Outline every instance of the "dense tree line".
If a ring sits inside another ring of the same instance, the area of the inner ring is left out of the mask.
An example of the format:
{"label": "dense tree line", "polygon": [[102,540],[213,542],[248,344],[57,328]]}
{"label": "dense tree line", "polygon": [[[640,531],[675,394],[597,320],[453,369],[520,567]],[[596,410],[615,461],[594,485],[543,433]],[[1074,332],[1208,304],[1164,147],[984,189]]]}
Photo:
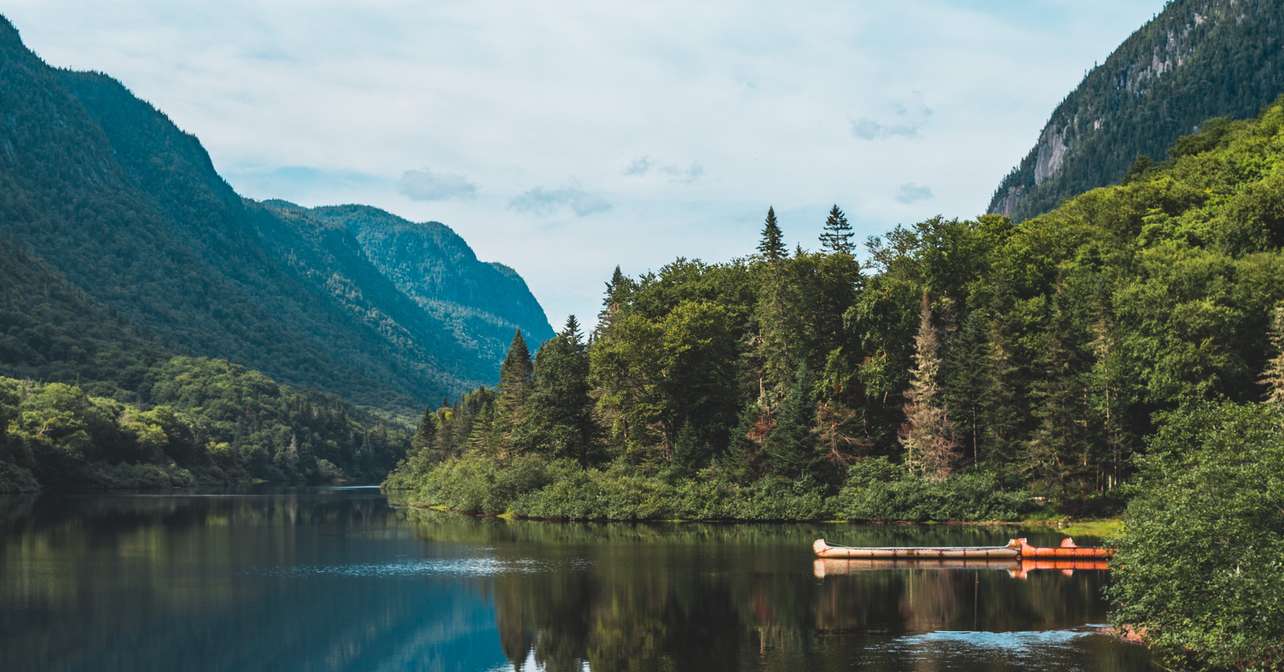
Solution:
{"label": "dense tree line", "polygon": [[147,373],[146,404],[131,404],[91,394],[75,385],[0,378],[0,491],[23,490],[44,486],[152,488],[268,481],[282,483],[330,483],[359,479],[367,482],[379,480],[404,455],[408,437],[400,427],[353,408],[336,397],[284,387],[260,373],[217,360],[174,357]]}
{"label": "dense tree line", "polygon": [[[1259,380],[1268,367],[1269,314],[1284,295],[1284,184],[1278,176],[1283,108],[1274,106],[1257,121],[1219,125],[1184,140],[1172,160],[1139,173],[1126,185],[1090,192],[1043,216],[1019,224],[991,214],[972,221],[935,218],[870,239],[858,261],[844,214],[835,206],[825,227],[820,251],[788,250],[774,210],[768,210],[755,256],[717,265],[684,258],[633,279],[617,271],[608,283],[598,324],[586,340],[573,320],[531,360],[521,334],[515,338],[497,390],[483,389],[426,414],[412,455],[390,484],[418,488],[427,500],[455,492],[466,507],[558,512],[540,493],[574,494],[568,478],[610,494],[618,478],[651,478],[645,486],[661,493],[690,482],[740,488],[773,482],[776,491],[814,491],[835,499],[799,511],[852,513],[853,484],[877,474],[914,484],[904,503],[975,480],[976,488],[1019,493],[1073,512],[1114,505],[1149,437],[1168,416],[1196,400],[1254,402],[1265,394]],[[576,517],[610,517],[579,501]],[[503,482],[507,494],[482,496],[488,482]],[[854,507],[861,511],[895,509],[884,502]],[[460,483],[480,478],[474,497]],[[997,510],[1020,508],[1008,499]]]}

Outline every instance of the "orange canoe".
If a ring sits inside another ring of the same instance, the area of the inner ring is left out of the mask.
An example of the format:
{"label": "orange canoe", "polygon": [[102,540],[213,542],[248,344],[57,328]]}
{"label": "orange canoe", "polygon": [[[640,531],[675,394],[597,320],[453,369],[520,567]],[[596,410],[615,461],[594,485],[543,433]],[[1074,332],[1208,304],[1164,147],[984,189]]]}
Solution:
{"label": "orange canoe", "polygon": [[1099,547],[1078,547],[1071,537],[1065,537],[1058,547],[1037,547],[1029,545],[1024,537],[1009,542],[1010,546],[1014,542],[1019,545],[1021,558],[1058,559],[1106,559],[1112,557],[1115,552],[1113,548]]}

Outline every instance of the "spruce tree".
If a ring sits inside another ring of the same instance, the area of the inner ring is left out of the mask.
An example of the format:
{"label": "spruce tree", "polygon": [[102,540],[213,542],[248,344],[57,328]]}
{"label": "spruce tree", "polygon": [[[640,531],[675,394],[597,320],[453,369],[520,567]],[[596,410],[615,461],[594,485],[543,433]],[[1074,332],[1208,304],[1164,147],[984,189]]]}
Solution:
{"label": "spruce tree", "polygon": [[759,477],[761,471],[762,447],[766,424],[761,408],[756,401],[750,401],[743,407],[735,427],[732,431],[727,451],[717,460],[722,470],[738,482],[747,483]]}
{"label": "spruce tree", "polygon": [[759,363],[759,404],[769,412],[774,410],[789,387],[797,365],[795,356],[797,332],[791,323],[801,301],[797,298],[797,288],[791,276],[787,253],[773,208],[769,209],[758,248],[760,256],[766,263],[759,266],[757,301],[755,308],[757,331],[755,341],[755,354]]}
{"label": "spruce tree", "polygon": [[532,440],[539,448],[557,456],[575,459],[585,466],[589,465],[594,428],[588,378],[589,366],[588,353],[577,319],[573,315],[568,318],[562,331],[544,345],[536,356],[529,403]]}
{"label": "spruce tree", "polygon": [[1127,428],[1126,417],[1129,404],[1126,389],[1128,385],[1126,366],[1114,327],[1103,318],[1093,325],[1093,347],[1094,363],[1090,374],[1093,391],[1093,405],[1101,424],[1105,454],[1097,456],[1092,461],[1096,466],[1101,489],[1111,490],[1119,484],[1132,452],[1133,440]]}
{"label": "spruce tree", "polygon": [[1083,445],[1086,427],[1080,420],[1089,414],[1085,403],[1086,391],[1080,382],[1070,350],[1063,335],[1054,330],[1048,333],[1037,364],[1042,376],[1031,386],[1031,396],[1034,403],[1031,412],[1037,423],[1026,444],[1021,463],[1022,470],[1027,478],[1040,483],[1051,490],[1064,489],[1074,476],[1074,459]]}
{"label": "spruce tree", "polygon": [[921,303],[919,328],[915,343],[914,367],[904,409],[905,421],[900,432],[900,441],[905,451],[905,461],[912,471],[932,480],[942,480],[950,474],[957,459],[957,447],[953,439],[954,429],[942,402],[939,379],[941,364],[939,350],[939,338],[932,322],[932,312],[928,294],[924,292]]}
{"label": "spruce tree", "polygon": [[595,333],[600,333],[606,330],[612,322],[614,317],[628,300],[634,286],[632,280],[622,273],[621,268],[617,265],[614,269],[611,279],[605,285],[605,289],[602,309],[599,313],[598,322]]}
{"label": "spruce tree", "polygon": [[844,213],[835,203],[830,211],[821,234],[819,238],[823,248],[835,253],[851,254],[855,251],[851,240],[855,234]]}
{"label": "spruce tree", "polygon": [[982,408],[985,384],[986,324],[983,313],[973,310],[962,322],[961,326],[948,334],[948,338],[943,348],[943,403],[950,411],[951,418],[958,432],[957,440],[965,456],[970,457],[971,463],[979,463],[981,459]]}
{"label": "spruce tree", "polygon": [[491,435],[494,445],[502,456],[525,449],[522,439],[528,420],[528,400],[532,378],[533,369],[529,351],[521,331],[517,329],[501,368],[498,394],[495,404]]}
{"label": "spruce tree", "polygon": [[787,250],[783,241],[783,235],[774,212],[774,206],[769,208],[762,230],[757,250],[760,257],[769,262],[778,262],[787,257]]}
{"label": "spruce tree", "polygon": [[773,472],[791,478],[813,473],[821,457],[813,431],[813,424],[815,416],[815,403],[812,376],[804,361],[798,369],[795,378],[776,415],[776,424],[766,436],[764,443],[764,453]]}
{"label": "spruce tree", "polygon": [[1268,335],[1270,343],[1274,356],[1269,359],[1261,380],[1262,384],[1267,387],[1266,402],[1284,407],[1284,302],[1277,304],[1272,312]]}
{"label": "spruce tree", "polygon": [[1021,419],[1023,415],[1021,400],[1018,390],[1020,372],[1012,357],[1005,334],[998,322],[989,324],[987,343],[981,366],[980,418],[981,436],[978,446],[977,462],[1003,470],[1010,469],[1016,455],[1016,448],[1022,433]]}
{"label": "spruce tree", "polygon": [[411,452],[425,452],[431,450],[434,444],[436,429],[435,412],[431,409],[426,409],[411,441]]}

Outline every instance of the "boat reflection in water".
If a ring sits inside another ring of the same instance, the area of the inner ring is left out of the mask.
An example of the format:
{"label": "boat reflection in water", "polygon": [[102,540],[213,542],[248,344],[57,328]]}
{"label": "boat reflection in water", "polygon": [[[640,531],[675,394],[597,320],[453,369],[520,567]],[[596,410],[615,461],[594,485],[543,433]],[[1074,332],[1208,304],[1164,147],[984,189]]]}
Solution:
{"label": "boat reflection in water", "polygon": [[1023,580],[1027,579],[1032,571],[1058,571],[1065,576],[1072,576],[1075,571],[1108,571],[1108,561],[1100,560],[1020,559],[832,559],[816,558],[812,570],[817,579],[866,571],[911,570],[999,570],[1006,571],[1010,577]]}

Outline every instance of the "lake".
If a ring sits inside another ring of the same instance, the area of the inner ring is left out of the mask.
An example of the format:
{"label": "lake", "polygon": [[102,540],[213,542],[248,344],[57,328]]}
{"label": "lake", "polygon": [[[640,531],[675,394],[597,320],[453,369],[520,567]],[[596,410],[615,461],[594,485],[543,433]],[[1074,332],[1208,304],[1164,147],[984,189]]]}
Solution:
{"label": "lake", "polygon": [[[9,672],[64,670],[430,670],[435,671],[552,670],[1151,670],[1145,650],[1104,634],[1106,571],[1031,571],[1002,566],[943,570],[815,564],[809,546],[816,536],[851,545],[998,544],[1018,529],[939,526],[570,524],[494,520],[394,507],[378,490],[330,488],[243,495],[109,495],[0,498],[0,668]],[[1030,534],[1032,542],[1056,543],[1057,535]]]}

